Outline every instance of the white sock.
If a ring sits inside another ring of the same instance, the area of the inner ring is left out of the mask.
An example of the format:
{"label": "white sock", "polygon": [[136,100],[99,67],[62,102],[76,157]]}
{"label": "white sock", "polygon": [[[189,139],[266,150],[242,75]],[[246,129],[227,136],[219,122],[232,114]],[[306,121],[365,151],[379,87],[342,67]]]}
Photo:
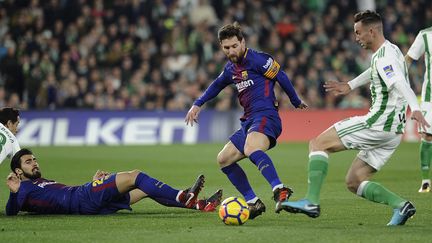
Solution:
{"label": "white sock", "polygon": [[252,204],[256,203],[259,198],[257,197],[256,197],[252,199],[247,201],[248,204]]}
{"label": "white sock", "polygon": [[279,184],[275,186],[272,188],[273,193],[276,189],[280,189],[284,187],[284,185],[283,184]]}

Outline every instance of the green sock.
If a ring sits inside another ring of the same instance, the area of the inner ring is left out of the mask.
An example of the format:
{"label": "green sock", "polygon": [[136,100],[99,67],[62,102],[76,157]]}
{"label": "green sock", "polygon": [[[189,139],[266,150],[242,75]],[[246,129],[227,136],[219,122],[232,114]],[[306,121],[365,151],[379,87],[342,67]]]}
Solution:
{"label": "green sock", "polygon": [[380,184],[375,182],[371,182],[369,181],[365,186],[362,193],[362,197],[363,197],[368,200],[379,203],[385,204],[390,206],[393,208],[398,208],[402,205],[401,204],[407,201],[384,187]]}
{"label": "green sock", "polygon": [[420,155],[421,171],[421,175],[423,180],[430,179],[429,176],[430,165],[432,152],[432,144],[428,142],[424,141],[423,140],[420,146]]}
{"label": "green sock", "polygon": [[327,174],[328,168],[328,158],[324,156],[320,155],[312,155],[309,160],[308,181],[308,190],[305,198],[315,204],[319,204],[320,192],[323,182]]}

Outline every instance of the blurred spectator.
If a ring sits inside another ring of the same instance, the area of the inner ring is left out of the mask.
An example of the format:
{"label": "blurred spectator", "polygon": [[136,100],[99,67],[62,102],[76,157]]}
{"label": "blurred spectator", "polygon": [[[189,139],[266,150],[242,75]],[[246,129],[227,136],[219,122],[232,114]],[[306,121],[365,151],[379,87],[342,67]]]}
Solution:
{"label": "blurred spectator", "polygon": [[[432,25],[432,5],[426,0],[411,1],[401,0],[364,1],[334,0],[319,1],[315,0],[268,1],[250,0],[188,0],[156,1],[134,0],[111,1],[57,0],[43,1],[39,0],[17,1],[8,0],[0,2],[0,106],[9,105],[27,109],[115,109],[180,110],[187,109],[209,84],[223,69],[225,57],[219,49],[217,31],[220,26],[237,21],[242,25],[249,46],[266,51],[280,61],[302,98],[313,108],[368,108],[367,87],[352,93],[346,97],[337,99],[326,94],[321,85],[328,79],[346,81],[359,74],[370,65],[370,54],[356,43],[352,31],[352,17],[359,9],[373,8],[383,15],[385,35],[405,52],[419,30]],[[230,86],[222,92],[220,96],[208,105],[217,110],[238,109],[235,90]],[[410,71],[413,90],[420,92],[424,63],[414,63]],[[276,91],[281,109],[293,109],[287,98],[278,87]]]}

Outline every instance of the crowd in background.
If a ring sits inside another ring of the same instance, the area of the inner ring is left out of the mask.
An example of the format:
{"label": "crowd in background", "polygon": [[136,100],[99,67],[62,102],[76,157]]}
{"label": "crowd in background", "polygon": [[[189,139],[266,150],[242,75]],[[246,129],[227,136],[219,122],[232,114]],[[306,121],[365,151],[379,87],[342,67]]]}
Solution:
{"label": "crowd in background", "polygon": [[[356,1],[345,0],[309,1],[290,0],[84,0],[2,0],[0,4],[0,106],[11,106],[23,109],[101,109],[186,110],[222,70],[227,60],[218,46],[217,31],[222,25],[236,21],[241,24],[246,37],[247,46],[269,53],[277,60],[288,75],[302,99],[313,108],[364,108],[369,106],[368,86],[357,90],[342,98],[336,98],[325,93],[322,84],[327,80],[348,81],[369,67],[371,53],[357,45],[353,32],[353,15],[359,10]],[[419,30],[432,25],[432,4],[427,0],[407,1],[401,0],[385,1],[375,0],[376,10],[383,16],[385,37],[396,44],[406,53]],[[234,87],[227,87],[209,106],[218,110],[236,109],[238,105]],[[411,84],[416,94],[420,93],[424,65],[422,61],[414,64],[411,70]],[[282,108],[292,109],[287,96],[277,87],[278,102]]]}

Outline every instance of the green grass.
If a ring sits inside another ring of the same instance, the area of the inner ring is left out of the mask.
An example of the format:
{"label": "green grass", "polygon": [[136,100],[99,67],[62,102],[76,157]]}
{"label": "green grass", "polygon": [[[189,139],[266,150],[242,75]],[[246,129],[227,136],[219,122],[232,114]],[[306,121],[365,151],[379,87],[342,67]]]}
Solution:
{"label": "green grass", "polygon": [[[304,215],[293,215],[283,212],[277,215],[273,211],[274,203],[271,199],[272,194],[269,186],[253,165],[247,159],[241,162],[255,191],[263,200],[267,206],[267,213],[238,227],[224,225],[219,219],[216,213],[204,213],[178,208],[166,208],[148,199],[133,205],[133,212],[123,211],[109,216],[56,216],[23,214],[16,217],[0,216],[0,242],[101,242],[248,242],[428,242],[431,238],[431,194],[418,194],[419,181],[418,144],[406,144],[401,145],[390,161],[374,179],[395,192],[413,201],[417,208],[417,214],[403,227],[385,227],[393,212],[387,206],[371,203],[354,195],[345,189],[344,182],[345,174],[356,153],[352,151],[331,155],[328,177],[322,191],[321,203],[322,213],[318,219],[311,219]],[[177,188],[189,187],[199,173],[205,173],[207,180],[201,196],[208,196],[219,188],[224,188],[224,197],[240,195],[215,164],[215,158],[222,144],[204,144],[191,146],[183,145],[162,146],[110,147],[38,147],[33,149],[38,158],[44,177],[70,185],[76,185],[88,182],[96,170],[121,171],[139,169]],[[270,152],[282,180],[295,189],[294,200],[304,196],[307,184],[307,144],[303,143],[279,144]],[[0,204],[3,209],[8,197],[8,191],[3,179],[3,183],[0,187]],[[0,167],[0,177],[5,178],[9,171],[8,161]]]}

